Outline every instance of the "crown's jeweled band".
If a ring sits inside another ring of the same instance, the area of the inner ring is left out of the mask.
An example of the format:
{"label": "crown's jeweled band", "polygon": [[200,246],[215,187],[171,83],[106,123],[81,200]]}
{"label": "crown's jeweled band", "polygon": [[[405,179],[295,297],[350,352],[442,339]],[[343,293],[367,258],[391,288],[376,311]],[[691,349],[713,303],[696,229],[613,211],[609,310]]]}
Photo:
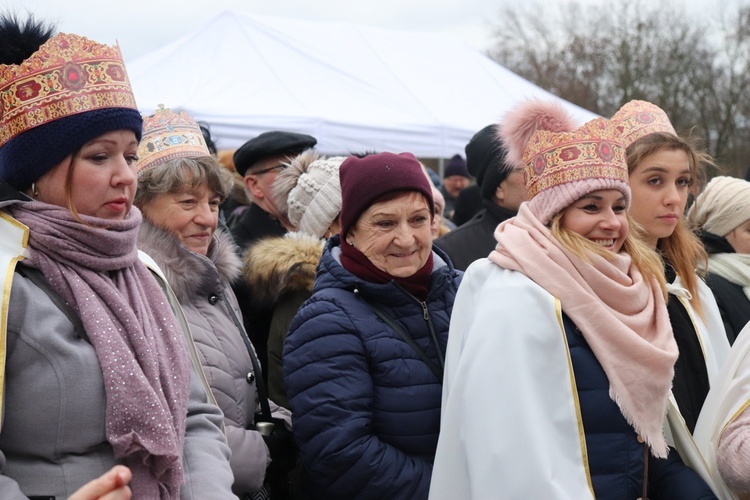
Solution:
{"label": "crown's jeweled band", "polygon": [[648,135],[655,133],[664,133],[673,135],[677,135],[674,128],[665,112],[657,106],[651,103],[644,101],[634,100],[627,103],[621,107],[611,120],[622,136],[623,144],[627,148],[638,140]]}
{"label": "crown's jeweled band", "polygon": [[529,199],[552,186],[593,178],[604,178],[628,182],[628,172],[626,166],[625,151],[616,128],[607,120],[601,118],[589,122],[572,133],[558,133],[538,130],[532,137],[524,154],[528,194]]}
{"label": "crown's jeweled band", "polygon": [[36,52],[20,65],[0,65],[0,81],[4,82],[0,89],[0,146],[25,131],[64,117],[104,108],[119,107],[137,109],[135,101],[119,48],[107,46],[74,34],[58,34],[49,40]]}
{"label": "crown's jeweled band", "polygon": [[160,104],[153,116],[144,117],[143,130],[143,136],[138,148],[138,154],[139,158],[137,168],[139,174],[150,167],[162,164],[173,159],[206,156],[210,155],[209,151],[199,126],[194,119],[184,112],[175,113]]}

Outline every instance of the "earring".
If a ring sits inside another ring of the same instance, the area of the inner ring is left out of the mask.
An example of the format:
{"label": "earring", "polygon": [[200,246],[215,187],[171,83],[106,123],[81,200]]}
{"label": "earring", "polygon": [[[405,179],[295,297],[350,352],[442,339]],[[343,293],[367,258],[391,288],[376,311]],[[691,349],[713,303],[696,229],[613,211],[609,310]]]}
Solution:
{"label": "earring", "polygon": [[347,241],[348,244],[353,247],[355,246],[354,243],[354,241]]}
{"label": "earring", "polygon": [[36,187],[35,182],[32,182],[31,188],[33,197],[37,197],[38,196],[38,192]]}

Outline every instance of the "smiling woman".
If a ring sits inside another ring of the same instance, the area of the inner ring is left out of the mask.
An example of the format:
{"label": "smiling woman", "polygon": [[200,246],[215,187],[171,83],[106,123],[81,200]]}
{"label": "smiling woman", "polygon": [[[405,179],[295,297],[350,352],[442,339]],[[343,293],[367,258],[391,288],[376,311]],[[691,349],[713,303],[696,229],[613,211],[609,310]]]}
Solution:
{"label": "smiling woman", "polygon": [[361,214],[357,222],[345,239],[348,244],[355,247],[378,269],[397,278],[407,278],[413,275],[424,266],[431,253],[431,245],[432,241],[430,223],[432,211],[427,201],[421,193],[407,192],[381,198]]}
{"label": "smiling woman", "polygon": [[[233,184],[232,175],[210,156],[197,123],[186,113],[175,113],[161,107],[154,115],[145,119],[138,163],[138,190],[135,203],[145,214],[138,238],[139,248],[147,253],[159,264],[185,312],[203,369],[213,394],[223,412],[227,438],[232,454],[230,464],[234,473],[233,491],[242,498],[267,498],[270,489],[271,498],[283,498],[285,472],[294,462],[295,451],[288,428],[292,424],[289,412],[268,400],[255,351],[244,330],[239,305],[230,285],[240,274],[240,264],[237,249],[228,233],[218,227],[219,206],[228,196]],[[273,427],[272,433],[265,437],[258,429],[260,422]]]}
{"label": "smiling woman", "polygon": [[340,234],[329,239],[318,267],[313,294],[300,308],[292,322],[283,350],[283,369],[289,400],[295,414],[294,434],[302,453],[305,492],[312,498],[344,498],[410,500],[427,498],[439,428],[443,363],[453,299],[461,277],[444,254],[433,246],[430,227],[434,208],[431,185],[419,162],[410,154],[382,153],[345,159],[339,170],[341,193]]}
{"label": "smiling woman", "polygon": [[665,286],[657,254],[630,232],[627,211],[631,198],[625,154],[618,129],[600,117],[571,132],[563,125],[570,122],[557,106],[533,101],[522,104],[502,121],[501,134],[512,161],[524,169],[529,200],[521,205],[517,216],[500,224],[495,232],[497,247],[489,256],[470,265],[456,297],[448,343],[441,429],[430,492],[430,499],[456,499],[514,498],[661,498],[657,491],[668,491],[676,498],[711,498],[710,490],[669,448],[662,431],[677,352],[665,306]]}
{"label": "smiling woman", "polygon": [[614,190],[594,191],[584,196],[561,212],[559,224],[560,228],[578,234],[612,252],[618,253],[622,247],[629,233],[629,224],[627,214],[627,198],[620,191]]}

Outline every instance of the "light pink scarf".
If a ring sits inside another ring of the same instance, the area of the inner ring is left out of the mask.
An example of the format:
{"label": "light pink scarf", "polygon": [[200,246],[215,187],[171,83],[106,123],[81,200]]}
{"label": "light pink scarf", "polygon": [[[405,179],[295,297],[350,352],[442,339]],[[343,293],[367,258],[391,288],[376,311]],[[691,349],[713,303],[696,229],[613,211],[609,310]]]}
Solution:
{"label": "light pink scarf", "polygon": [[591,255],[589,264],[561,245],[529,210],[526,204],[522,204],[517,217],[504,221],[494,232],[498,243],[488,260],[504,268],[521,272],[560,300],[562,309],[578,327],[604,370],[610,382],[610,394],[631,426],[651,447],[654,457],[667,457],[668,449],[662,430],[678,352],[661,289],[656,281],[647,282],[626,253],[619,253],[610,261],[596,254]]}
{"label": "light pink scarf", "polygon": [[183,477],[182,456],[185,430],[190,369],[186,345],[173,314],[161,289],[149,270],[138,259],[136,241],[141,218],[140,212],[134,206],[125,221],[117,221],[81,216],[84,223],[77,221],[66,208],[35,201],[10,207],[14,217],[29,227],[29,247],[31,258],[22,263],[40,270],[54,291],[77,313],[96,352],[102,371],[106,401],[105,432],[116,456],[133,470],[131,485],[134,498],[165,499],[179,498]]}

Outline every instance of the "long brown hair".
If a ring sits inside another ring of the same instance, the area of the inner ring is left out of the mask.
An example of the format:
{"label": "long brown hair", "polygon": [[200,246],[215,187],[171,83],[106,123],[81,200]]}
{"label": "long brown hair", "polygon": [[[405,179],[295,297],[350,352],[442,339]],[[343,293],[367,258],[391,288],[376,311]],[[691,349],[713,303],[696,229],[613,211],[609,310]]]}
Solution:
{"label": "long brown hair", "polygon": [[[697,273],[702,275],[707,263],[707,254],[701,242],[693,232],[684,214],[681,214],[679,222],[671,235],[657,241],[657,248],[666,262],[673,267],[680,278],[682,283],[692,296],[690,302],[698,314],[703,318],[703,313],[698,292],[698,287],[700,278]],[[662,151],[679,150],[685,152],[688,158],[692,184],[689,191],[695,198],[700,191],[700,187],[705,181],[705,165],[713,165],[713,161],[707,154],[700,152],[694,144],[690,141],[668,133],[654,133],[641,138],[627,148],[627,160],[629,175],[640,165],[644,158]]]}

